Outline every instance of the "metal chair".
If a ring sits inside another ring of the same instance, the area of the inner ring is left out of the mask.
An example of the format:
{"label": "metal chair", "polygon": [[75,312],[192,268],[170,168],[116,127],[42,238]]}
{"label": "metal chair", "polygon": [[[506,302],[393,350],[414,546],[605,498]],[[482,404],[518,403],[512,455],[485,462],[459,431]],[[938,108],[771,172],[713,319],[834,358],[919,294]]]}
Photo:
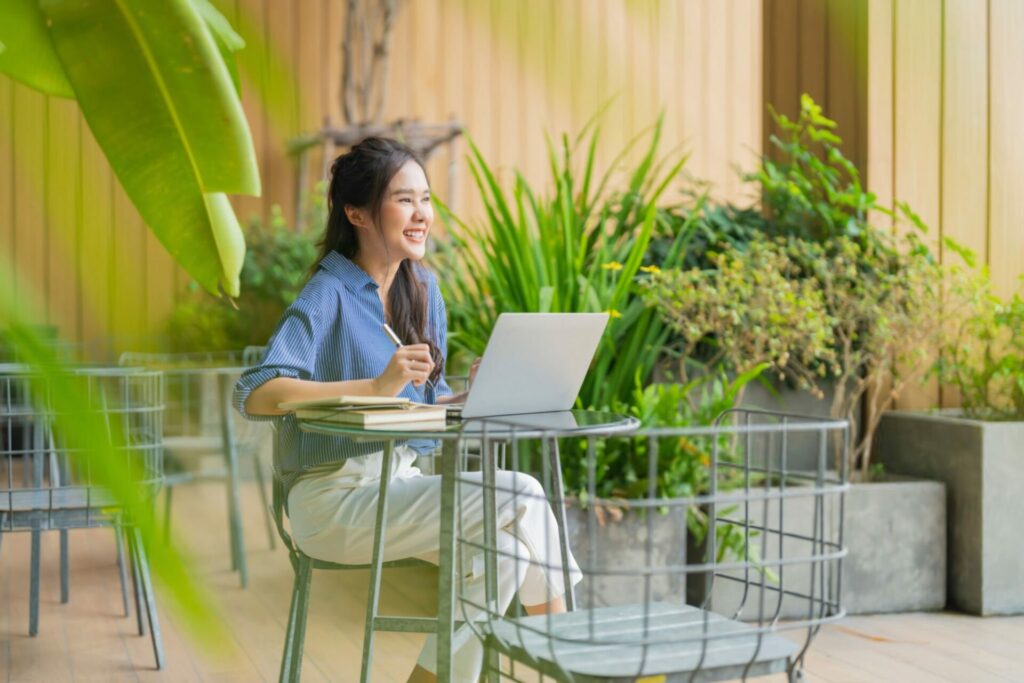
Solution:
{"label": "metal chair", "polygon": [[[300,679],[313,569],[334,570],[371,570],[370,583],[365,626],[360,681],[364,683],[369,680],[373,649],[374,635],[377,630],[429,632],[436,629],[435,620],[418,617],[381,617],[377,615],[380,587],[380,575],[371,571],[381,549],[375,545],[374,558],[370,564],[341,564],[319,560],[304,554],[293,541],[285,526],[284,520],[287,506],[285,485],[279,465],[278,442],[275,429],[272,499],[273,515],[278,533],[288,553],[295,575],[288,622],[279,678],[280,683],[298,683]],[[425,561],[411,558],[380,563],[382,569],[423,566],[431,566]],[[385,501],[389,483],[387,477],[381,477],[379,501]],[[390,472],[391,452],[385,451],[382,466],[382,472]],[[386,511],[386,505],[381,504],[378,509],[378,528]]]}
{"label": "metal chair", "polygon": [[[575,683],[654,681],[716,681],[787,672],[791,681],[801,680],[803,656],[821,625],[841,618],[842,503],[847,484],[846,471],[831,472],[826,468],[836,453],[845,454],[848,427],[846,422],[734,409],[708,427],[648,429],[631,436],[598,433],[569,439],[554,431],[537,440],[534,450],[544,450],[551,439],[561,439],[563,456],[583,462],[584,509],[577,505],[562,552],[562,567],[571,544],[585,578],[573,597],[572,587],[565,585],[570,612],[520,617],[499,613],[496,582],[497,562],[516,560],[496,544],[494,462],[484,458],[482,481],[460,476],[459,486],[482,486],[485,503],[485,537],[468,537],[458,523],[459,552],[482,553],[487,581],[485,600],[472,599],[460,576],[458,583],[463,618],[484,642],[486,680],[522,680],[539,672],[556,680]],[[597,471],[607,466],[628,466],[637,482],[623,497],[600,494]],[[669,468],[692,467],[691,488],[682,495],[665,495],[659,482]],[[790,450],[812,444],[819,456],[815,471],[794,471],[787,465]],[[527,444],[513,441],[513,469]],[[605,522],[612,510],[624,515],[620,523]],[[800,630],[800,642],[780,634]],[[544,459],[544,478],[550,481],[552,470]],[[550,590],[548,603],[558,594]]]}
{"label": "metal chair", "polygon": [[[163,405],[163,375],[134,368],[77,367],[60,373],[37,373],[25,366],[0,366],[0,424],[3,443],[0,449],[0,535],[26,530],[32,534],[30,602],[30,635],[38,634],[40,539],[42,531],[56,529],[62,531],[62,598],[67,596],[67,530],[111,525],[117,533],[119,557],[123,557],[122,529],[130,550],[139,634],[146,633],[142,610],[146,610],[157,667],[163,667],[164,658],[154,595],[140,534],[122,505],[93,483],[93,466],[88,448],[68,440],[63,430],[81,415],[61,411],[54,395],[70,382],[90,400],[88,411],[103,418],[109,439],[116,422],[125,442],[108,444],[123,458],[123,467],[139,473],[136,484],[143,489],[143,501],[153,501],[163,473],[162,427]],[[122,600],[127,612],[126,571],[121,563]],[[14,439],[15,432],[27,430],[20,441]]]}
{"label": "metal chair", "polygon": [[[239,463],[242,457],[251,461],[261,499],[268,542],[272,550],[276,546],[263,469],[259,456],[262,437],[266,435],[262,425],[240,420],[230,404],[233,384],[255,354],[251,347],[242,354],[236,351],[168,354],[156,353],[123,353],[119,361],[122,366],[140,366],[164,372],[166,386],[165,449],[169,465],[175,469],[165,477],[164,519],[165,535],[169,536],[174,486],[198,479],[224,479],[227,485],[229,527],[232,569],[238,571],[242,588],[247,587],[248,571],[240,506],[240,482]],[[223,461],[223,469],[205,470],[195,465],[202,463],[204,456],[215,456]]]}

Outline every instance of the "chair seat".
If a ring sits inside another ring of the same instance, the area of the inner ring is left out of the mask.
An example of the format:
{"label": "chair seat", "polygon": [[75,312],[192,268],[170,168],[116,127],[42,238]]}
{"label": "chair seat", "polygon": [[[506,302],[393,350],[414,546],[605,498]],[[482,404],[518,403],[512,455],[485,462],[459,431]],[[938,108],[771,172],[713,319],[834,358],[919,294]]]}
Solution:
{"label": "chair seat", "polygon": [[599,608],[554,615],[541,615],[497,622],[490,625],[490,642],[497,649],[548,674],[568,671],[578,683],[634,681],[639,678],[653,677],[666,683],[678,681],[718,681],[742,677],[746,665],[753,660],[749,675],[762,675],[785,671],[790,658],[799,650],[796,644],[778,635],[757,633],[754,627],[687,605],[653,603]]}
{"label": "chair seat", "polygon": [[218,435],[203,435],[199,436],[165,436],[163,442],[164,448],[168,455],[177,456],[184,454],[215,453],[220,453],[223,449],[222,437]]}

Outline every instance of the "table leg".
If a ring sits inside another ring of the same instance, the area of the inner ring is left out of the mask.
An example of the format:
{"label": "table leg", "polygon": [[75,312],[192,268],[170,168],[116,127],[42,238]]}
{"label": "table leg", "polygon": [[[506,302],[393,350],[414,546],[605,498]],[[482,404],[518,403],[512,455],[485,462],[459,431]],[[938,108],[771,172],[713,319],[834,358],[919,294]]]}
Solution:
{"label": "table leg", "polygon": [[230,402],[230,393],[231,375],[218,376],[219,398],[219,407],[221,412],[222,446],[227,461],[229,490],[229,520],[231,535],[232,555],[235,567],[239,570],[241,587],[246,588],[248,578],[240,506],[240,498],[238,460]]}
{"label": "table leg", "polygon": [[375,628],[378,612],[385,539],[388,501],[387,496],[395,441],[387,441],[383,450],[379,492],[377,504],[375,532],[370,571],[370,583],[368,592],[366,616],[365,622],[360,683],[367,683],[370,679]]}
{"label": "table leg", "polygon": [[567,611],[574,611],[576,603],[574,590],[569,569],[569,548],[567,534],[567,524],[564,499],[564,487],[560,464],[560,458],[557,438],[552,438],[550,442],[549,454],[553,480],[552,493],[552,503],[559,532],[559,540],[565,590],[564,598]]}
{"label": "table leg", "polygon": [[[500,619],[502,615],[496,613],[498,604],[497,531],[496,489],[496,462],[501,447],[500,443],[489,444],[485,436],[481,447],[482,461],[484,537],[484,547],[488,549],[485,553],[485,603],[488,607],[486,615],[486,619]],[[497,650],[490,648],[484,648],[483,670],[487,681],[500,680],[494,676],[499,668],[499,659]]]}
{"label": "table leg", "polygon": [[454,568],[455,550],[456,478],[458,470],[458,441],[446,439],[443,443],[441,482],[441,508],[439,546],[438,622],[437,627],[437,678],[440,683],[452,683],[452,643],[454,627]]}

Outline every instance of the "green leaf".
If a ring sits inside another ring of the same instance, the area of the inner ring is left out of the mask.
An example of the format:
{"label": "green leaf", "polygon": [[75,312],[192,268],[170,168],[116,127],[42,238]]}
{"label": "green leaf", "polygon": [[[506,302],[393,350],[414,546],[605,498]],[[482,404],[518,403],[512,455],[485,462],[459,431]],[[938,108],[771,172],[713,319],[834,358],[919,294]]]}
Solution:
{"label": "green leaf", "polygon": [[50,38],[45,21],[36,0],[4,0],[0,5],[0,42],[7,48],[0,52],[0,71],[32,88],[51,95],[67,98],[75,97]]}
{"label": "green leaf", "polygon": [[[183,620],[196,644],[212,652],[219,650],[226,641],[223,620],[216,609],[215,597],[197,581],[194,564],[175,546],[166,542],[152,513],[153,505],[141,496],[135,473],[124,466],[125,438],[121,423],[115,415],[107,415],[95,409],[97,400],[60,358],[53,345],[40,338],[38,319],[32,312],[42,310],[30,286],[25,281],[19,281],[16,288],[0,288],[0,320],[4,321],[7,339],[19,356],[35,372],[32,381],[39,396],[48,391],[53,403],[56,432],[62,435],[60,442],[72,450],[73,464],[88,468],[93,482],[110,493],[141,532],[149,556],[151,570],[160,583],[161,595]],[[18,274],[0,250],[0,278]]]}
{"label": "green leaf", "polygon": [[258,194],[260,188],[254,148],[238,95],[209,30],[189,0],[171,0],[159,3],[129,0],[95,4],[84,0],[48,0],[43,6],[55,47],[90,127],[122,185],[145,221],[175,259],[207,290],[216,294],[219,287],[237,297],[239,273],[244,256],[244,242],[239,224],[222,193]]}
{"label": "green leaf", "polygon": [[221,12],[208,0],[191,0],[192,4],[201,16],[214,39],[223,61],[228,69],[237,92],[241,94],[241,83],[237,64],[233,53],[238,51],[245,47],[245,41],[233,28]]}

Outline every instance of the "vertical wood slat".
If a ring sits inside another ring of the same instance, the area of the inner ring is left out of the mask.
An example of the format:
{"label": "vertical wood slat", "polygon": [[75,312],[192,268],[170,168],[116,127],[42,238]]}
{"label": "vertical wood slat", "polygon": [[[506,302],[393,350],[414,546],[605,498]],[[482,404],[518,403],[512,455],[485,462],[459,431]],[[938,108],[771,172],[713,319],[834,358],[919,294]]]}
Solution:
{"label": "vertical wood slat", "polygon": [[[868,9],[867,78],[870,86],[867,90],[866,128],[868,133],[866,166],[867,174],[867,187],[876,195],[880,206],[891,206],[894,198],[894,148],[893,127],[894,105],[893,97],[894,69],[893,38],[894,0],[869,0]],[[889,217],[879,214],[874,217],[875,224],[879,226],[892,223]]]}
{"label": "vertical wood slat", "polygon": [[1024,66],[1024,43],[1020,38],[1024,31],[1024,4],[1014,0],[990,0],[990,70],[991,88],[989,96],[991,136],[990,156],[990,217],[988,241],[989,264],[996,291],[1004,296],[1021,291],[1024,284],[1020,278],[1024,271],[1024,212],[1021,201],[1021,188],[1024,181],[1024,138],[1020,131],[1020,117],[1024,107],[1024,91],[1021,87],[1021,73]]}
{"label": "vertical wood slat", "polygon": [[[15,84],[13,95],[13,132],[12,141],[15,161],[13,186],[15,235],[11,257],[20,276],[20,284],[29,289],[23,293],[15,283],[16,296],[31,301],[45,302],[47,281],[45,247],[46,235],[44,151],[45,141],[46,96],[19,84]],[[42,320],[49,317],[44,310]]]}
{"label": "vertical wood slat", "polygon": [[985,255],[985,228],[987,221],[988,152],[987,147],[989,108],[987,51],[983,48],[987,42],[987,14],[976,0],[945,0],[944,80],[942,109],[943,119],[941,158],[942,180],[942,236],[952,238],[971,249],[984,261]]}
{"label": "vertical wood slat", "polygon": [[109,275],[111,271],[113,207],[112,202],[114,177],[99,146],[88,128],[83,125],[81,129],[82,141],[82,158],[79,179],[81,185],[82,207],[81,244],[79,252],[79,270],[82,275],[81,288],[82,340],[88,342],[106,339],[109,335],[110,305],[110,288]]}
{"label": "vertical wood slat", "polygon": [[79,340],[81,336],[77,311],[79,298],[80,284],[76,266],[79,244],[77,208],[80,202],[78,176],[80,147],[77,103],[59,98],[50,98],[47,115],[46,184],[46,196],[47,228],[49,232],[48,249],[47,287],[48,297],[47,306],[52,323],[57,325],[61,337],[68,340]]}
{"label": "vertical wood slat", "polygon": [[[942,6],[929,0],[900,0],[896,6],[895,33],[895,79],[894,120],[895,149],[894,191],[897,198],[908,203],[931,230],[925,239],[936,252],[941,231],[939,194],[941,189],[939,173],[941,132],[941,70],[935,67],[941,63]],[[908,386],[899,399],[899,407],[903,409],[925,409],[939,404],[938,383],[932,380],[923,385],[915,383]],[[908,230],[912,228],[897,225],[897,230]]]}
{"label": "vertical wood slat", "polygon": [[[987,50],[981,49],[988,43],[987,11],[979,11],[979,3],[972,0],[944,0],[942,136],[941,161],[941,225],[943,238],[951,238],[972,250],[984,261],[988,215],[987,197],[988,189],[988,77]],[[953,387],[940,387],[940,399],[943,407],[959,406],[959,397]],[[959,258],[943,250],[943,263],[958,262]]]}
{"label": "vertical wood slat", "polygon": [[14,244],[16,237],[14,178],[16,171],[13,117],[9,114],[13,112],[14,100],[14,82],[6,76],[0,75],[0,109],[5,115],[0,118],[0,251],[4,257],[0,264],[0,290],[10,292],[14,290],[14,273],[9,270],[14,264]]}
{"label": "vertical wood slat", "polygon": [[867,89],[864,71],[866,67],[865,38],[863,33],[867,10],[866,3],[843,0],[830,0],[825,7],[825,29],[827,38],[823,60],[827,67],[821,100],[825,105],[827,114],[839,123],[839,134],[843,140],[842,151],[859,169],[864,169],[865,153],[863,134],[865,101]]}

